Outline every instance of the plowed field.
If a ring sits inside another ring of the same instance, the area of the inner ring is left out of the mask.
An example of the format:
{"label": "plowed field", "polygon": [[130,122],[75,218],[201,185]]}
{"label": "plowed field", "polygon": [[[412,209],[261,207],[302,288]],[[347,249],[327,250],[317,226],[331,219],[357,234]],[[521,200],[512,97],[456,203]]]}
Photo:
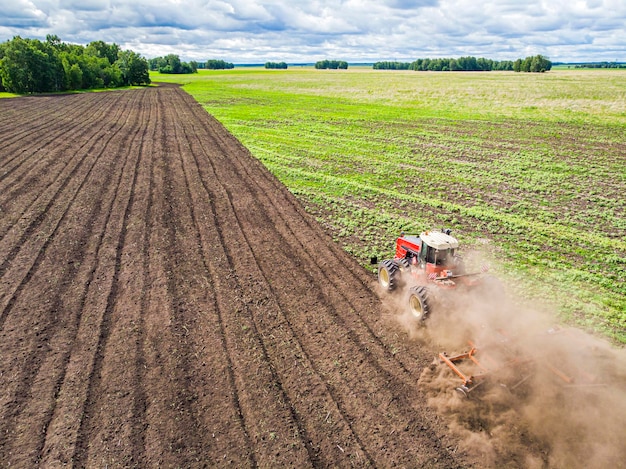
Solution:
{"label": "plowed field", "polygon": [[421,372],[432,361],[433,352],[407,342],[399,329],[382,318],[380,301],[373,289],[374,278],[334,244],[294,198],[238,141],[177,86],[165,86],[130,91],[0,100],[0,467],[110,467],[300,466],[459,467],[473,464],[446,434],[445,422],[425,405],[426,397],[417,386]]}

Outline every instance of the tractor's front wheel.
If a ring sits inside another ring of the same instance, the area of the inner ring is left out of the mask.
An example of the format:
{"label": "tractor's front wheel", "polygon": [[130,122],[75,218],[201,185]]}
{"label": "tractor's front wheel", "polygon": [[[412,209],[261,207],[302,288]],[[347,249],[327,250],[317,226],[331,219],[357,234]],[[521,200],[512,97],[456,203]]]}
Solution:
{"label": "tractor's front wheel", "polygon": [[424,286],[414,286],[409,291],[409,308],[410,312],[415,319],[421,322],[425,321],[431,313],[431,303],[428,288]]}
{"label": "tractor's front wheel", "polygon": [[378,280],[381,287],[386,291],[390,292],[396,289],[399,285],[401,272],[399,263],[395,260],[383,260],[378,267]]}

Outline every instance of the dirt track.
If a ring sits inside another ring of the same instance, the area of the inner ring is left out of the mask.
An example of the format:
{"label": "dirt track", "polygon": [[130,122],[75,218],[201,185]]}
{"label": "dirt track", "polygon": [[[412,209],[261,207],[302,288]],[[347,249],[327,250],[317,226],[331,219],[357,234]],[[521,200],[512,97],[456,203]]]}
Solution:
{"label": "dirt track", "polygon": [[380,301],[371,288],[374,278],[332,242],[289,192],[188,95],[174,86],[131,91],[0,100],[0,459],[2,467],[102,467],[305,466],[458,467],[472,464],[446,435],[445,423],[423,404],[426,399],[415,383],[434,355],[413,342],[409,348],[400,332],[380,317]]}

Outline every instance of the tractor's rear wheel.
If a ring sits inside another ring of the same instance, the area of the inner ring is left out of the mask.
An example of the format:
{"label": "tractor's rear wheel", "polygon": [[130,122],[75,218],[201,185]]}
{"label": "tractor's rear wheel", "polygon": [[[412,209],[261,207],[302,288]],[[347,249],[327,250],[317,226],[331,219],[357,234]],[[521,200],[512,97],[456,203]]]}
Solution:
{"label": "tractor's rear wheel", "polygon": [[419,321],[425,321],[431,313],[431,303],[428,288],[424,286],[414,286],[409,291],[409,310],[413,317]]}
{"label": "tractor's rear wheel", "polygon": [[381,287],[386,291],[390,292],[396,289],[400,283],[400,276],[401,272],[399,263],[395,260],[383,260],[378,267],[378,280]]}

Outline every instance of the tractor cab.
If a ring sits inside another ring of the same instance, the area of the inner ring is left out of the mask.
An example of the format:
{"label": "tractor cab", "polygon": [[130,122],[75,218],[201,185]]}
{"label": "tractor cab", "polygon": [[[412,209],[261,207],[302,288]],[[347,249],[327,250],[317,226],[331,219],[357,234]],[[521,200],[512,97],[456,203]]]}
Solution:
{"label": "tractor cab", "polygon": [[[422,323],[430,314],[432,306],[438,304],[438,298],[444,290],[454,290],[458,287],[466,289],[480,285],[483,271],[466,273],[462,260],[456,253],[459,245],[457,239],[451,236],[451,230],[446,229],[439,231],[425,231],[418,235],[407,235],[403,233],[396,240],[396,250],[394,258],[381,261],[378,265],[378,281],[383,290],[389,292],[408,287],[408,305],[412,316]],[[373,257],[371,263],[376,263],[377,259]]]}
{"label": "tractor cab", "polygon": [[458,248],[458,241],[448,233],[444,232],[428,231],[419,235],[422,242],[422,247],[419,258],[421,262],[426,264],[426,271],[439,272],[444,269],[453,267],[455,262],[454,256],[456,248]]}
{"label": "tractor cab", "polygon": [[427,231],[422,233],[418,236],[414,235],[402,235],[397,239],[395,259],[402,259],[410,265],[424,269],[428,274],[433,273],[438,274],[444,270],[454,267],[456,260],[454,256],[456,248],[458,248],[458,241],[450,235],[450,230],[440,232],[436,231]]}

